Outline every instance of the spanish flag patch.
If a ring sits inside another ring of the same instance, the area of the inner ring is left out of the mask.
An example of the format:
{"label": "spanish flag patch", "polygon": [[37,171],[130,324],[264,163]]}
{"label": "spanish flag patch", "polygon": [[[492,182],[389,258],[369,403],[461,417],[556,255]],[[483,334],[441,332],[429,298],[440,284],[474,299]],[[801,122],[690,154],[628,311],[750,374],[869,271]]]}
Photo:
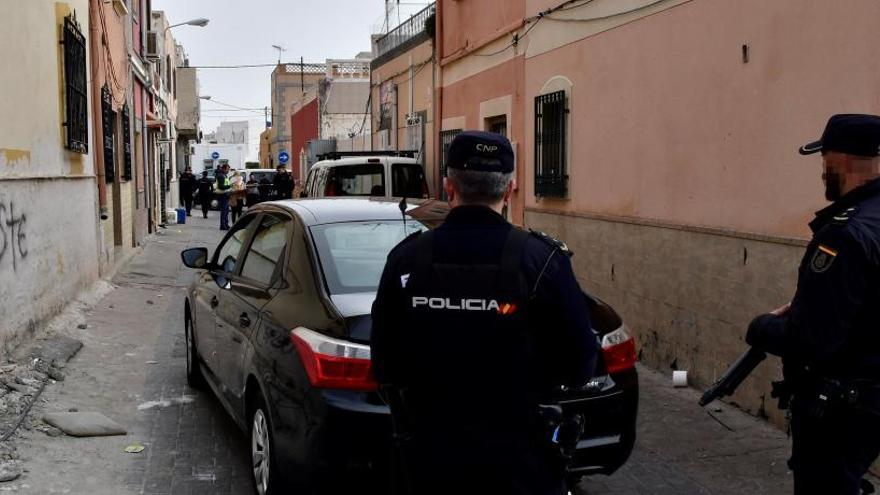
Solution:
{"label": "spanish flag patch", "polygon": [[811,268],[814,273],[822,273],[828,270],[838,255],[837,251],[824,245],[820,244],[817,249],[811,261]]}

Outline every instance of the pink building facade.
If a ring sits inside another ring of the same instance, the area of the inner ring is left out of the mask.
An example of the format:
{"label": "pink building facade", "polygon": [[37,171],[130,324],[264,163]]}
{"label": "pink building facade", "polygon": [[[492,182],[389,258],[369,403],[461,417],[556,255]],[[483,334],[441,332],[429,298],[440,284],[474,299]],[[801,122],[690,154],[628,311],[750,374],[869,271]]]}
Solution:
{"label": "pink building facade", "polygon": [[[879,33],[872,24],[880,15],[880,5],[870,0],[844,0],[836,2],[685,0],[596,2],[547,14],[520,30],[524,77],[521,112],[525,126],[519,161],[525,225],[559,235],[577,254],[572,260],[584,287],[617,307],[636,334],[642,361],[658,369],[688,369],[694,386],[708,385],[745,349],[744,335],[751,317],[789,301],[794,292],[797,268],[809,235],[806,225],[814,211],[824,206],[820,159],[799,157],[796,147],[818,136],[830,114],[848,112],[880,113]],[[762,366],[733,399],[742,407],[783,422],[769,399],[769,381],[781,376],[778,363]],[[538,184],[549,162],[560,164],[565,192]],[[545,99],[563,95],[564,117],[548,123]],[[559,4],[555,0],[525,0],[525,18]],[[562,158],[547,152],[547,136],[561,136]]]}

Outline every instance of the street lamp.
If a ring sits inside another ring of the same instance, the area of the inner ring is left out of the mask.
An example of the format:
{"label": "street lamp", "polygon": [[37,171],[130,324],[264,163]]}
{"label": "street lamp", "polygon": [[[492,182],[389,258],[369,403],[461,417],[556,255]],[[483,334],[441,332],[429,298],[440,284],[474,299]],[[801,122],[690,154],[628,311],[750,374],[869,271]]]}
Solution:
{"label": "street lamp", "polygon": [[201,27],[205,27],[209,23],[209,19],[205,18],[197,18],[184,22],[172,25],[165,28],[165,31],[175,27],[186,25]]}

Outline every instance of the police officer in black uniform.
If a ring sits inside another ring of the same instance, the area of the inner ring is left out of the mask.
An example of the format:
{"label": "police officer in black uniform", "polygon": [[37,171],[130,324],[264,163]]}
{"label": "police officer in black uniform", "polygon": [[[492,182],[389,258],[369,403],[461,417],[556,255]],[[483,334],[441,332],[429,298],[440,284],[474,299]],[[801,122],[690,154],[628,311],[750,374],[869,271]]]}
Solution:
{"label": "police officer in black uniform", "polygon": [[541,234],[533,234],[514,227],[499,214],[513,191],[514,156],[509,141],[501,135],[482,132],[466,132],[456,137],[449,149],[444,187],[453,208],[443,224],[434,230],[411,236],[390,252],[373,307],[372,356],[375,375],[391,405],[403,466],[398,468],[398,493],[438,494],[553,495],[564,493],[564,465],[551,450],[537,413],[538,405],[551,399],[551,390],[560,385],[584,385],[594,372],[598,343],[591,329],[585,297],[574,276],[565,244]]}
{"label": "police officer in black uniform", "polygon": [[831,117],[820,140],[802,147],[800,154],[822,153],[826,196],[833,204],[819,212],[810,226],[814,234],[800,267],[797,291],[790,304],[755,319],[748,331],[747,340],[750,345],[764,349],[783,358],[784,386],[776,388],[784,407],[790,396],[792,453],[789,465],[794,470],[795,494],[855,495],[859,492],[863,476],[880,452],[880,156],[880,116],[846,114]]}

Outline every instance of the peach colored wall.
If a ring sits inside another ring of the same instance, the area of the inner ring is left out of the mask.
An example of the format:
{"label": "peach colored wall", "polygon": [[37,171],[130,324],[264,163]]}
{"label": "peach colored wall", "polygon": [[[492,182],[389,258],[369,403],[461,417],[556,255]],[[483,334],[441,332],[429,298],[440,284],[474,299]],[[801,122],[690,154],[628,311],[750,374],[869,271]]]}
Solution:
{"label": "peach colored wall", "polygon": [[447,57],[456,53],[467,49],[477,43],[488,41],[495,37],[507,34],[507,27],[522,20],[525,16],[525,3],[521,0],[439,0],[442,4],[443,26],[442,30],[443,42],[443,52],[441,58]]}
{"label": "peach colored wall", "polygon": [[[398,143],[401,149],[406,145],[406,116],[409,111],[410,90],[409,85],[409,66],[413,66],[417,72],[412,80],[413,94],[413,112],[428,111],[428,122],[432,121],[433,113],[433,80],[434,74],[433,67],[430,61],[433,54],[433,48],[430,41],[426,41],[373,69],[371,75],[373,84],[371,101],[373,120],[373,146],[378,149],[380,141],[378,135],[380,96],[380,85],[391,79],[398,87],[397,104]],[[417,68],[427,62],[420,70]]]}
{"label": "peach colored wall", "polygon": [[[534,135],[533,100],[545,83],[558,74],[573,81],[570,102],[571,197],[567,200],[536,200],[533,191],[533,140],[529,137],[521,151],[526,163],[526,207],[635,217],[788,237],[808,237],[805,224],[814,210],[824,206],[818,157],[799,157],[796,147],[819,136],[829,114],[841,112],[880,113],[880,34],[875,25],[880,15],[880,4],[873,0],[841,0],[834,2],[803,2],[795,0],[695,0],[526,60],[526,79],[524,96],[525,136]],[[479,84],[470,84],[456,95],[444,94],[444,115],[474,110]],[[480,79],[498,89],[507,81],[486,77]],[[750,61],[743,64],[741,45],[749,45]],[[506,67],[503,76],[513,76]]]}
{"label": "peach colored wall", "polygon": [[511,201],[511,220],[519,225],[523,223],[523,186],[524,173],[523,152],[525,141],[523,115],[521,110],[524,104],[522,86],[524,79],[525,58],[520,56],[443,88],[441,116],[436,119],[441,122],[445,119],[464,117],[464,129],[483,129],[483,122],[480,113],[480,104],[497,98],[511,96],[511,114],[508,120],[508,136],[511,141],[518,143],[517,162],[517,181],[519,187]]}
{"label": "peach colored wall", "polygon": [[[93,6],[103,12],[103,22],[99,29],[102,34],[101,50],[103,56],[95,57],[91,62],[97,66],[97,79],[90,82],[103,86],[105,82],[113,95],[113,101],[114,110],[119,110],[125,102],[130,80],[130,73],[127,56],[127,49],[125,31],[125,24],[128,18],[124,16],[120,16],[110,3],[101,3]],[[112,59],[112,68],[110,63]]]}

